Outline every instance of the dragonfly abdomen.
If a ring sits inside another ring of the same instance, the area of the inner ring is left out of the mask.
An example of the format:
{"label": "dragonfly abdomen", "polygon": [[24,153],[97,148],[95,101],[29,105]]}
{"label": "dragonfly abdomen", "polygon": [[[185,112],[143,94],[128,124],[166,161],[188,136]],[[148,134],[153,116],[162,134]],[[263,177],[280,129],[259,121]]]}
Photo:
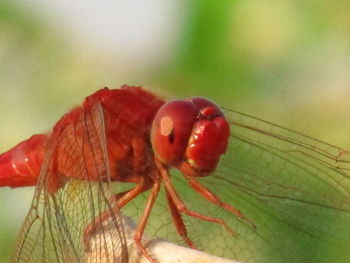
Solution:
{"label": "dragonfly abdomen", "polygon": [[43,161],[45,153],[47,138],[48,136],[44,134],[39,134],[33,136],[26,140],[20,143],[8,151],[0,155],[0,186],[19,187],[36,185],[39,176],[41,165]]}

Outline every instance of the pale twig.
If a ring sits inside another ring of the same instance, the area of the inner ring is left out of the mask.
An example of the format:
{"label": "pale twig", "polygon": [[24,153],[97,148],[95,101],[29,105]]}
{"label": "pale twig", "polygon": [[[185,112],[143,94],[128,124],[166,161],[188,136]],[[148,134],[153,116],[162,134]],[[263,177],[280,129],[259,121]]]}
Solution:
{"label": "pale twig", "polygon": [[[214,256],[197,250],[184,247],[169,242],[163,239],[144,237],[143,242],[154,259],[160,263],[200,263],[239,263],[241,262],[226,259]],[[113,244],[118,243],[111,240],[116,237],[115,229],[108,227],[114,224],[107,224],[103,236],[101,232],[92,235],[90,241],[91,249],[85,254],[85,262],[90,263],[97,263],[114,262],[111,259],[111,255],[113,255],[113,251],[119,251]],[[126,237],[128,245],[129,263],[150,263],[138,250],[134,242],[133,238],[136,227],[135,223],[129,218],[124,216],[123,218]],[[102,237],[104,244],[108,244],[103,249],[100,249]]]}

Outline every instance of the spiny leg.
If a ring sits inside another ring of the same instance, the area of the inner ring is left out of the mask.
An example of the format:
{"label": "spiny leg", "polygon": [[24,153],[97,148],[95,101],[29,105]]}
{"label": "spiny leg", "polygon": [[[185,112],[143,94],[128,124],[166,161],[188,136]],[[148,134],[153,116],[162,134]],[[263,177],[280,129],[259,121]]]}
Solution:
{"label": "spiny leg", "polygon": [[166,191],[166,195],[171,215],[173,219],[173,222],[179,235],[180,235],[190,248],[195,249],[196,249],[195,245],[189,237],[187,231],[180,213],[172,199],[169,194],[167,190]]}
{"label": "spiny leg", "polygon": [[142,244],[142,238],[145,228],[148,219],[160,189],[160,180],[161,179],[157,178],[154,183],[153,187],[147,202],[146,207],[140,220],[134,235],[134,241],[138,248],[150,262],[155,263],[157,262],[152,258],[152,257],[147,250]]}
{"label": "spiny leg", "polygon": [[132,189],[121,196],[118,194],[115,195],[117,202],[118,208],[120,209],[122,208],[133,199],[137,197],[140,194],[146,191],[151,188],[151,186],[150,182],[145,180],[145,177],[141,177],[140,180],[140,182]]}
{"label": "spiny leg", "polygon": [[252,221],[245,217],[243,213],[229,204],[224,202],[217,196],[199,182],[195,179],[189,176],[184,175],[191,187],[203,197],[212,203],[218,206],[223,208],[237,216],[240,219],[242,219],[254,229],[256,229],[255,225]]}
{"label": "spiny leg", "polygon": [[117,212],[129,202],[133,199],[137,197],[137,196],[150,188],[149,184],[142,178],[141,178],[140,182],[132,189],[129,191],[121,193],[114,195],[114,197],[117,201],[117,205],[113,205],[112,210],[107,210],[103,212],[95,218],[92,222],[88,224],[84,230],[84,238],[85,250],[88,251],[90,250],[90,240],[93,235],[97,232],[101,230],[103,223],[111,217],[111,213]]}
{"label": "spiny leg", "polygon": [[[224,220],[204,215],[195,211],[187,209],[186,205],[185,204],[179,197],[170,179],[167,169],[162,166],[158,168],[162,177],[166,189],[169,195],[180,213],[184,213],[188,215],[205,221],[212,222],[220,224],[225,227],[227,231],[234,235],[236,234],[229,228]],[[158,166],[161,165],[158,162]]]}

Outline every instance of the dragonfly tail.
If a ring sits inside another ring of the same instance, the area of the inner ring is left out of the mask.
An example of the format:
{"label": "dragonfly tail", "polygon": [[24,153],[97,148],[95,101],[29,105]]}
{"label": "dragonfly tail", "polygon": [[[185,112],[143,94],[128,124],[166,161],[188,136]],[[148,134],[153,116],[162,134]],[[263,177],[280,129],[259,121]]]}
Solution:
{"label": "dragonfly tail", "polygon": [[39,134],[33,136],[26,140],[20,143],[8,151],[0,155],[0,187],[8,186],[13,188],[16,187],[32,186],[36,185],[45,153],[46,143],[48,135],[43,134]]}

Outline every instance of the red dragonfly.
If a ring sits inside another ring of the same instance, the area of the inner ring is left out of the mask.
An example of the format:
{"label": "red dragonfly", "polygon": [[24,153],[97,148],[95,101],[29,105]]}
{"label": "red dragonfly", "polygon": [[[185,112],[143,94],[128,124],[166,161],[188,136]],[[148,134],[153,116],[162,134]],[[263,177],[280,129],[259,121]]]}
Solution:
{"label": "red dragonfly", "polygon": [[[222,110],[210,100],[199,98],[166,102],[141,88],[125,86],[116,90],[101,89],[87,98],[82,106],[75,108],[61,118],[50,133],[35,135],[0,156],[0,186],[20,187],[37,185],[31,208],[22,228],[13,258],[13,262],[84,262],[84,257],[89,248],[89,238],[98,231],[107,236],[104,225],[108,222],[114,230],[112,262],[128,262],[128,252],[120,213],[139,220],[134,239],[140,251],[153,263],[156,259],[149,254],[141,240],[144,232],[217,255],[247,262],[348,262],[350,251],[346,248],[350,242],[350,202],[349,153],[342,149],[256,118],[230,110]],[[101,251],[108,241],[101,238]]]}

